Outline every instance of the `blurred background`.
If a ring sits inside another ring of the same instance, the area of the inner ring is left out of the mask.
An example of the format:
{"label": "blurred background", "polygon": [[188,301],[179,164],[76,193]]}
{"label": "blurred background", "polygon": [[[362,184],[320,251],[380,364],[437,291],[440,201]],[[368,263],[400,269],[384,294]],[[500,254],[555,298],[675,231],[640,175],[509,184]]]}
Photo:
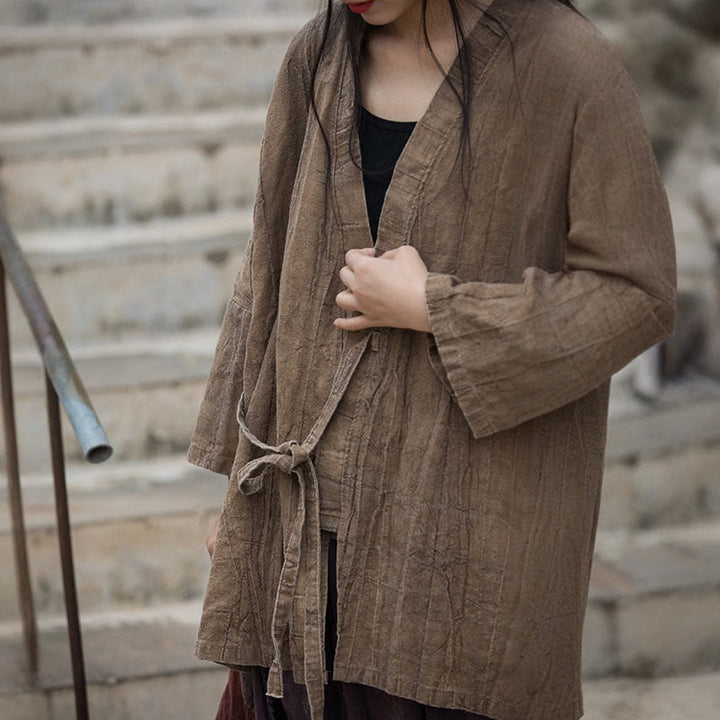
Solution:
{"label": "blurred background", "polygon": [[[68,426],[65,433],[74,550],[92,718],[213,718],[227,671],[191,658],[209,562],[204,541],[225,496],[226,480],[186,464],[185,454],[216,341],[220,319],[250,231],[260,136],[273,76],[290,38],[318,4],[312,0],[0,0],[0,197],[115,449],[114,458],[100,466],[85,464]],[[617,46],[637,85],[670,197],[676,231],[681,297],[677,332],[663,347],[646,354],[614,378],[604,491],[585,637],[586,717],[590,720],[710,720],[720,717],[720,4],[716,0],[583,0],[577,4]],[[10,290],[11,334],[20,459],[33,592],[39,618],[40,670],[36,684],[28,682],[20,625],[6,478],[0,476],[0,718],[4,720],[58,720],[75,716],[58,550],[42,368],[26,322]]]}

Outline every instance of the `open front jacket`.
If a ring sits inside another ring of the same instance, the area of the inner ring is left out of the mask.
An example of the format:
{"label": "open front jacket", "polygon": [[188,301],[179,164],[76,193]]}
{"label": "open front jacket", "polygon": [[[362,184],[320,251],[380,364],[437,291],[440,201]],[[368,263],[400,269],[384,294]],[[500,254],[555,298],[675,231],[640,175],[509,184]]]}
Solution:
{"label": "open front jacket", "polygon": [[667,202],[633,86],[615,53],[586,20],[552,0],[496,0],[468,37],[474,79],[469,114],[470,160],[458,160],[463,116],[450,84],[459,80],[457,62],[418,123],[396,167],[383,207],[377,242],[378,253],[412,243],[429,268],[426,290],[432,333],[383,328],[351,333],[333,327],[345,251],[371,245],[354,124],[353,77],[336,11],[316,87],[317,109],[331,147],[330,159],[309,99],[311,74],[322,33],[323,19],[314,19],[293,39],[276,81],[263,141],[254,231],[230,300],[190,449],[190,461],[229,477],[196,649],[197,656],[233,667],[271,666],[270,694],[280,694],[279,671],[290,668],[307,685],[315,719],[321,718],[326,556],[320,539],[315,455],[346,389],[352,384],[362,407],[340,449],[346,457],[338,545],[338,637],[334,679],[371,685],[430,705],[463,709],[501,720],[574,720],[582,715],[581,638],[601,490],[610,375],[672,331],[675,313],[675,256]]}

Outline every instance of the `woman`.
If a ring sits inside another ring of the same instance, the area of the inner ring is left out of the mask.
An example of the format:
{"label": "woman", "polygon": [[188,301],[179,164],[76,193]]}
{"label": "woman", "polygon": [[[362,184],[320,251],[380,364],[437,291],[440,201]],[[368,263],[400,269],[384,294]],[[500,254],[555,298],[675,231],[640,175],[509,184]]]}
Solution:
{"label": "woman", "polygon": [[581,638],[600,497],[610,376],[636,355],[671,333],[675,315],[675,257],[667,202],[631,81],[608,43],[568,3],[557,0],[499,0],[484,4],[466,0],[378,0],[329,6],[293,39],[276,81],[263,141],[253,237],[227,310],[188,459],[231,478],[218,532],[195,655],[244,671],[246,694],[260,717],[347,718],[427,717],[508,720],[574,720],[582,715]]}

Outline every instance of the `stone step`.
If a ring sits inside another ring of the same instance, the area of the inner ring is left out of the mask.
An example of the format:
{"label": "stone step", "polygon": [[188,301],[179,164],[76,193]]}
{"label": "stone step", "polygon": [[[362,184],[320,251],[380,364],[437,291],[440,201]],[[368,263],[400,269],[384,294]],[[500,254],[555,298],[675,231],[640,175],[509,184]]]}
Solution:
{"label": "stone step", "polygon": [[[227,676],[227,671],[219,666],[193,659],[192,654],[200,610],[199,602],[192,602],[108,613],[83,613],[81,619],[89,701],[90,717],[106,720],[166,719],[175,718],[199,720],[214,716]],[[43,619],[40,624],[40,671],[38,684],[33,687],[25,676],[24,659],[17,623],[0,623],[0,717],[15,720],[64,720],[75,717],[70,660],[64,618],[59,616]]]}
{"label": "stone step", "polygon": [[603,531],[598,534],[584,638],[584,671],[586,676],[627,675],[639,677],[653,677],[706,669],[720,669],[720,519],[710,522],[634,533]]}
{"label": "stone step", "polygon": [[711,518],[720,517],[720,442],[710,443],[693,442],[669,454],[650,454],[644,457],[629,458],[625,461],[606,460],[599,528],[606,530],[640,530]]}
{"label": "stone step", "polygon": [[[218,325],[240,266],[252,226],[252,212],[247,209],[136,225],[58,230],[21,234],[19,240],[61,332],[69,344],[117,340],[127,337],[179,332]],[[19,350],[35,347],[26,318],[19,308],[14,293],[10,292],[12,347]]]}
{"label": "stone step", "polygon": [[[185,452],[196,417],[218,335],[217,327],[136,339],[126,338],[117,342],[68,345],[70,352],[115,450],[112,462],[153,457],[172,452]],[[26,472],[45,472],[50,466],[43,377],[37,352],[29,351],[17,354],[14,364],[15,401],[21,469]],[[63,414],[64,444],[68,460],[78,459],[80,455],[76,440]]]}
{"label": "stone step", "polygon": [[297,12],[299,8],[310,11],[319,7],[317,0],[225,0],[124,0],[120,2],[115,0],[43,0],[0,0],[0,25],[26,25],[74,23],[94,24],[143,19],[157,19],[183,17],[231,16],[241,14],[272,12]]}
{"label": "stone step", "polygon": [[255,197],[259,147],[265,120],[265,107],[251,109],[234,108],[221,111],[170,115],[75,118],[60,120],[0,124],[0,186],[8,216],[16,231],[53,229],[59,227],[136,223],[156,218],[213,212],[251,204]]}
{"label": "stone step", "polygon": [[214,109],[232,104],[256,104],[267,100],[280,61],[291,37],[307,18],[307,14],[288,15],[253,13],[242,16],[121,23],[89,26],[51,25],[27,27],[0,26],[0,94],[3,98],[0,122],[45,117],[152,112],[184,112],[203,109]]}
{"label": "stone step", "polygon": [[616,375],[612,382],[602,501],[599,522],[600,529],[636,530],[720,517],[720,383],[691,373],[665,387],[659,401],[649,404],[635,397],[628,386],[632,364]]}
{"label": "stone step", "polygon": [[[101,466],[69,465],[67,473],[75,566],[80,607],[84,613],[128,606],[151,605],[202,598],[210,564],[204,542],[222,504],[228,480],[190,465],[181,455],[152,461],[119,463],[111,461]],[[36,610],[42,616],[64,612],[62,578],[60,573],[54,497],[50,478],[43,474],[23,477],[23,501]],[[4,568],[13,566],[12,531],[5,487],[0,495],[0,554]],[[9,582],[0,586],[0,622],[19,618],[15,583]]]}
{"label": "stone step", "polygon": [[584,687],[585,720],[679,720],[711,720],[720,716],[720,672],[691,675],[684,675],[652,680],[642,680],[629,678],[588,681]]}

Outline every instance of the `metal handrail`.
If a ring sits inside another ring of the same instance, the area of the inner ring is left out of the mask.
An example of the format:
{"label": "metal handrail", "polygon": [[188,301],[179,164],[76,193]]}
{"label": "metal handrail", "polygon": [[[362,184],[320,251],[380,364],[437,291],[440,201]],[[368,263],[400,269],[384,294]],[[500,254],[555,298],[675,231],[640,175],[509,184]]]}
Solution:
{"label": "metal handrail", "polygon": [[75,432],[78,442],[85,457],[89,462],[98,463],[105,461],[112,455],[113,450],[99,420],[55,322],[41,293],[33,274],[3,213],[0,210],[0,256],[29,323],[39,349],[43,362],[60,401]]}
{"label": "metal handrail", "polygon": [[34,682],[37,678],[39,664],[38,657],[37,622],[34,607],[27,549],[27,540],[23,514],[14,405],[8,316],[6,299],[5,276],[7,271],[37,343],[45,369],[47,408],[58,533],[77,719],[85,720],[89,717],[86,680],[74,568],[60,411],[62,403],[85,457],[89,462],[98,463],[108,459],[113,451],[31,270],[0,207],[0,390],[2,398],[9,500],[11,508],[16,571],[28,672]]}

